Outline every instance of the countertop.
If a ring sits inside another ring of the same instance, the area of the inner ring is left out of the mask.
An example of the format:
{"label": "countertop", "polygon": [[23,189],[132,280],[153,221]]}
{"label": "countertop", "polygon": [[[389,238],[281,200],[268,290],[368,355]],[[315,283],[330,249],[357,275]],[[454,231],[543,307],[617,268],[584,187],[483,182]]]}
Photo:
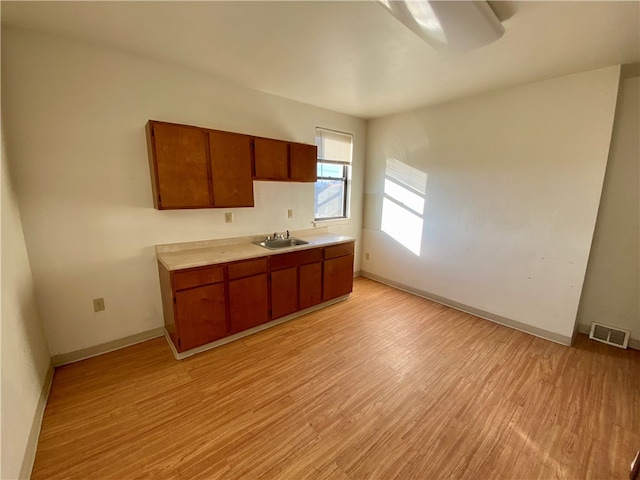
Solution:
{"label": "countertop", "polygon": [[355,238],[329,233],[326,228],[293,232],[290,236],[308,241],[308,245],[289,247],[276,250],[269,250],[251,242],[264,240],[267,234],[261,235],[202,241],[162,245],[156,245],[156,257],[169,271],[210,265],[248,259],[268,256],[355,241]]}

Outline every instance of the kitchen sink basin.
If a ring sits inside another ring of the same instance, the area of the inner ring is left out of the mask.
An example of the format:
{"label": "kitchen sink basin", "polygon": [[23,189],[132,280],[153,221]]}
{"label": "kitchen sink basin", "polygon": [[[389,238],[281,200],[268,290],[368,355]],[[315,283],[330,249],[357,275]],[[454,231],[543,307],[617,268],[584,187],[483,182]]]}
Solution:
{"label": "kitchen sink basin", "polygon": [[306,245],[310,244],[310,242],[295,238],[291,237],[286,239],[279,239],[265,240],[261,242],[254,242],[255,244],[263,247],[268,249],[275,250],[292,247]]}

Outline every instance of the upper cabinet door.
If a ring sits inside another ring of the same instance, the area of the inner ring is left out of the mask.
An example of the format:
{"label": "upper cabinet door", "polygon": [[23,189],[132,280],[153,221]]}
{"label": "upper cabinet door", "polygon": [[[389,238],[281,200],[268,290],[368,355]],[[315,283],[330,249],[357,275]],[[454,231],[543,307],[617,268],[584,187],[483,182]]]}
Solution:
{"label": "upper cabinet door", "polygon": [[251,147],[252,137],[246,135],[215,131],[209,131],[209,140],[213,193],[213,202],[215,207],[254,207],[252,171],[251,166]]}
{"label": "upper cabinet door", "polygon": [[147,129],[149,141],[150,162],[154,185],[154,205],[159,209],[195,208],[210,207],[212,202],[208,177],[207,142],[206,131],[197,128],[157,122],[149,122]]}
{"label": "upper cabinet door", "polygon": [[289,176],[288,167],[288,142],[277,140],[262,138],[254,138],[255,158],[255,178],[265,180],[288,180]]}
{"label": "upper cabinet door", "polygon": [[290,143],[290,179],[294,181],[307,182],[317,182],[317,146],[297,143]]}

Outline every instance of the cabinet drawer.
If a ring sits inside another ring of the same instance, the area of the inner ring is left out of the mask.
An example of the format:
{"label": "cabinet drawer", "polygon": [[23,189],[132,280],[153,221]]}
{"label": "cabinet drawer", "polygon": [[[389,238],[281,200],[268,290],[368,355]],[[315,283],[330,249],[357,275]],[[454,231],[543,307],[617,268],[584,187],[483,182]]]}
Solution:
{"label": "cabinet drawer", "polygon": [[324,258],[327,259],[338,257],[346,255],[354,255],[354,242],[349,242],[351,243],[347,243],[326,247],[324,251]]}
{"label": "cabinet drawer", "polygon": [[316,248],[317,249],[306,250],[298,252],[289,253],[277,255],[271,257],[271,270],[278,270],[295,266],[322,261],[322,249]]}
{"label": "cabinet drawer", "polygon": [[204,285],[222,282],[223,280],[223,270],[220,266],[184,271],[180,271],[173,274],[173,282],[174,290],[180,290]]}
{"label": "cabinet drawer", "polygon": [[267,257],[263,258],[236,263],[228,265],[228,271],[229,279],[232,280],[238,278],[265,273],[267,272]]}

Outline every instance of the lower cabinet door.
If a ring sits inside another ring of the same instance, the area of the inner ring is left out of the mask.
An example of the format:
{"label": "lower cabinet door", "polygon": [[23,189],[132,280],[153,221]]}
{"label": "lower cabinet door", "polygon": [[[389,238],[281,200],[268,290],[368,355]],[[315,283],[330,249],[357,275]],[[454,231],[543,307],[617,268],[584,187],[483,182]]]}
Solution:
{"label": "lower cabinet door", "polygon": [[219,283],[176,292],[176,308],[177,318],[176,325],[178,344],[175,348],[180,352],[205,344],[227,336],[227,328],[224,287],[224,283]]}
{"label": "lower cabinet door", "polygon": [[282,317],[295,312],[298,310],[298,293],[297,270],[296,266],[271,272],[271,305],[272,313],[271,318],[274,319]]}
{"label": "lower cabinet door", "polygon": [[268,292],[267,273],[256,275],[229,281],[229,305],[231,329],[231,333],[237,333],[241,331],[246,330],[269,321],[268,308]]}
{"label": "lower cabinet door", "polygon": [[345,256],[329,259],[324,261],[324,273],[323,300],[326,301],[350,293],[353,287],[353,267],[354,255],[347,255]]}
{"label": "lower cabinet door", "polygon": [[318,304],[322,302],[322,262],[316,262],[311,264],[301,265],[299,269],[299,308],[302,310]]}

